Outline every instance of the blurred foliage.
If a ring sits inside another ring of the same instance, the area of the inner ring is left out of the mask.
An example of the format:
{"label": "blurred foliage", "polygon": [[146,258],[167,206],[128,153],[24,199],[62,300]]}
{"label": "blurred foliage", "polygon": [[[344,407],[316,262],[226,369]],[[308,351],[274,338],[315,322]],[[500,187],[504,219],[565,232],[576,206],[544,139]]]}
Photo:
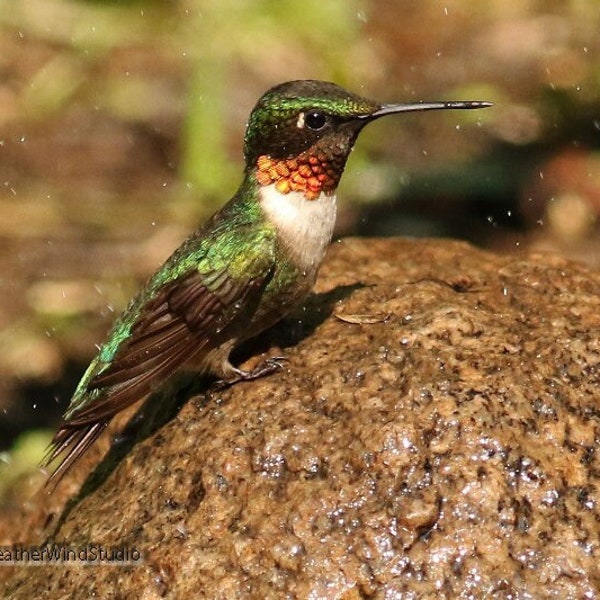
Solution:
{"label": "blurred foliage", "polygon": [[21,500],[20,494],[14,494],[16,488],[23,492],[27,489],[30,495],[37,490],[30,488],[30,483],[37,486],[41,483],[41,477],[31,477],[32,473],[37,471],[40,458],[46,449],[51,437],[47,431],[37,431],[33,430],[20,435],[15,441],[10,452],[0,452],[0,509],[5,508],[11,504],[18,504]]}

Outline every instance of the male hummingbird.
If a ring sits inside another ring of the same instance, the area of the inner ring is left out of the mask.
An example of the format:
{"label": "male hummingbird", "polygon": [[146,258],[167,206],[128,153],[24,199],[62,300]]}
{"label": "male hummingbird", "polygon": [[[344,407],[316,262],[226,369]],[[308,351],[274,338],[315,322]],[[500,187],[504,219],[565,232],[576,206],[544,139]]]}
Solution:
{"label": "male hummingbird", "polygon": [[195,232],[161,266],[123,312],[81,380],[43,461],[45,467],[59,457],[63,458],[48,480],[58,480],[101,434],[114,415],[149,394],[179,370],[205,371],[227,382],[252,379],[267,374],[280,366],[276,361],[268,361],[250,373],[231,365],[229,355],[236,346],[279,321],[309,295],[333,232],[336,214],[336,189],[355,140],[365,125],[385,115],[412,111],[483,108],[491,104],[479,101],[429,102],[386,105],[355,95],[332,83],[313,80],[301,80],[281,84],[267,91],[252,110],[244,139],[245,170],[242,183],[232,199]]}

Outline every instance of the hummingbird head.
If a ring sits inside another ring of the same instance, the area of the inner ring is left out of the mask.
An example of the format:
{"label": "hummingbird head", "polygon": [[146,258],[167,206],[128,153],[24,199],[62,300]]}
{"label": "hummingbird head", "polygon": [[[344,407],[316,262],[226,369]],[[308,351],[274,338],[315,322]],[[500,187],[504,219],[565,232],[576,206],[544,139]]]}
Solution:
{"label": "hummingbird head", "polygon": [[250,115],[244,142],[244,153],[247,171],[254,173],[260,185],[275,185],[278,192],[302,191],[308,200],[316,199],[322,192],[331,194],[335,191],[349,155],[359,133],[366,124],[384,115],[411,111],[458,108],[478,108],[490,105],[484,102],[447,102],[385,105],[354,94],[333,83],[314,80],[300,80],[283,83],[270,89],[261,97]]}

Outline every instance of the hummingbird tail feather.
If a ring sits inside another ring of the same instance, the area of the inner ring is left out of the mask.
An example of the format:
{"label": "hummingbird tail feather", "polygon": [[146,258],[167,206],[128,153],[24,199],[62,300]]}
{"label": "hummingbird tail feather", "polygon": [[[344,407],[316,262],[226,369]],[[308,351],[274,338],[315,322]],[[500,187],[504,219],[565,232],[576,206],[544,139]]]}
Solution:
{"label": "hummingbird tail feather", "polygon": [[95,379],[94,384],[103,388],[103,393],[93,402],[85,403],[62,422],[59,429],[55,435],[41,464],[44,469],[61,456],[61,461],[45,483],[56,485],[74,464],[96,440],[115,415],[146,396],[151,392],[157,380],[164,381],[188,358],[194,354],[193,345],[189,343],[170,355],[155,351],[157,356],[150,356],[142,366],[135,365],[122,368],[118,365],[113,369]]}
{"label": "hummingbird tail feather", "polygon": [[110,419],[90,423],[83,427],[79,426],[74,426],[67,422],[63,422],[60,428],[55,435],[42,462],[42,467],[48,467],[54,460],[63,455],[58,465],[53,471],[48,478],[45,485],[47,486],[51,484],[55,487],[70,468],[86,451],[97,439],[101,434],[107,425]]}

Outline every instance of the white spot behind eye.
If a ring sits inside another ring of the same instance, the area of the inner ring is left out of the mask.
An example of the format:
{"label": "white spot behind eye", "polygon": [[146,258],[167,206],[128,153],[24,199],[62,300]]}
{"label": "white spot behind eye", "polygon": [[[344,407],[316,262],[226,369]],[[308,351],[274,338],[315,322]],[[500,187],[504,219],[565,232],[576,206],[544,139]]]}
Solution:
{"label": "white spot behind eye", "polygon": [[305,113],[303,112],[301,112],[298,117],[297,124],[297,128],[299,129],[303,129],[305,125]]}

